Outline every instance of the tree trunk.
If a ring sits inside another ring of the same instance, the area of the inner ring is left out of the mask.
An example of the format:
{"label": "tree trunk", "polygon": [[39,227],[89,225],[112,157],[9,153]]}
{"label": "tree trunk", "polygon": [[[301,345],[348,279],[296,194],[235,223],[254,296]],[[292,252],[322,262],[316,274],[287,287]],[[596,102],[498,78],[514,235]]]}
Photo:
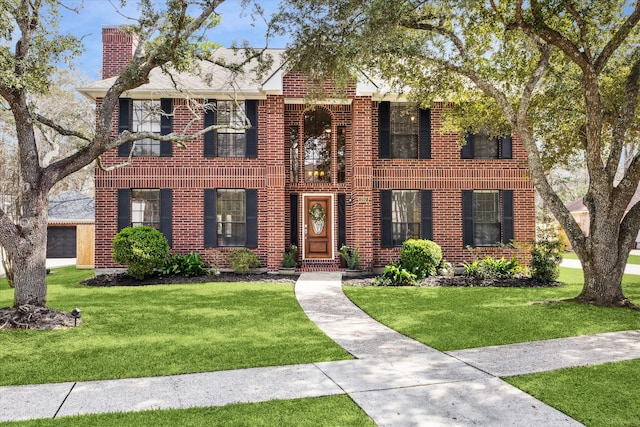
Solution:
{"label": "tree trunk", "polygon": [[40,306],[45,306],[47,297],[46,274],[46,264],[47,226],[46,215],[47,207],[45,203],[44,209],[45,215],[38,217],[33,217],[28,225],[22,228],[22,234],[21,241],[18,246],[20,251],[18,255],[13,257],[14,266],[14,283],[15,287],[14,298],[14,307],[26,304],[30,304]]}
{"label": "tree trunk", "polygon": [[581,292],[574,300],[579,302],[597,305],[597,306],[620,307],[635,307],[625,296],[622,289],[622,278],[624,271],[628,254],[618,254],[621,256],[616,256],[615,251],[605,246],[593,247],[586,260],[581,260],[583,268],[584,282],[583,288]]}

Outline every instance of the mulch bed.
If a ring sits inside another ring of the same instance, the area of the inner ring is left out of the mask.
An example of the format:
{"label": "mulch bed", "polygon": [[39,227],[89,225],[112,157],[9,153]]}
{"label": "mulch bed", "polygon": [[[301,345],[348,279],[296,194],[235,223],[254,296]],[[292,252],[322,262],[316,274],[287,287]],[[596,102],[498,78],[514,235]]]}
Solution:
{"label": "mulch bed", "polygon": [[[530,278],[496,279],[479,279],[463,276],[434,276],[426,279],[416,285],[420,287],[514,287],[529,288],[552,287],[563,286],[562,282],[540,282]],[[355,286],[375,286],[374,282],[375,276],[362,277],[343,280],[343,284]]]}
{"label": "mulch bed", "polygon": [[217,275],[210,275],[194,277],[154,275],[143,280],[136,279],[124,273],[108,274],[97,276],[80,282],[81,284],[89,286],[140,286],[159,285],[216,282],[250,282],[295,284],[298,276],[284,276],[264,273],[258,274],[245,274],[227,273],[223,272]]}
{"label": "mulch bed", "polygon": [[[0,329],[58,329],[74,327],[75,320],[70,313],[61,312],[47,307],[26,304],[16,307],[0,308]],[[77,324],[81,323],[82,319],[77,319]]]}

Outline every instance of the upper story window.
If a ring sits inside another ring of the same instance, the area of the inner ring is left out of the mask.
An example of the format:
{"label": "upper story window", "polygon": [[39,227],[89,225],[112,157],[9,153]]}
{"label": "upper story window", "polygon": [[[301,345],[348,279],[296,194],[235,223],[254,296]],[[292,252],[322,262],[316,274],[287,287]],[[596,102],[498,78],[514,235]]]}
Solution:
{"label": "upper story window", "polygon": [[[239,158],[257,158],[258,100],[237,101],[225,100],[206,100],[204,111],[204,128],[214,125],[220,126],[217,129],[206,133],[204,137],[204,157]],[[241,129],[249,123],[251,127],[247,129]]]}
{"label": "upper story window", "polygon": [[379,158],[415,159],[431,159],[431,109],[420,109],[415,104],[390,102],[379,102],[378,112]]}
{"label": "upper story window", "polygon": [[331,117],[328,111],[320,108],[306,112],[304,116],[304,170],[305,182],[331,182],[331,166],[332,122]]}
{"label": "upper story window", "polygon": [[[169,135],[173,130],[173,100],[164,98],[159,100],[134,100],[127,98],[120,98],[119,103],[118,126],[119,133],[129,131],[133,133],[140,132],[149,132],[161,135]],[[135,142],[133,155],[141,157],[168,157],[172,155],[172,141],[159,141],[148,137]],[[118,150],[118,156],[128,157],[131,151],[131,142],[121,144]]]}
{"label": "upper story window", "polygon": [[512,136],[490,137],[486,133],[479,133],[466,135],[466,144],[462,147],[461,154],[461,158],[466,159],[512,159]]}

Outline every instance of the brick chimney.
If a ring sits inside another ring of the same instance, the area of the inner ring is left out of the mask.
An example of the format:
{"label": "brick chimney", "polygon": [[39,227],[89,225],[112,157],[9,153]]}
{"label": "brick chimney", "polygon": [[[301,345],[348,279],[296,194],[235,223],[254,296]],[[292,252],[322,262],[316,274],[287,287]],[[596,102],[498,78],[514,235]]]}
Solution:
{"label": "brick chimney", "polygon": [[118,75],[128,65],[132,58],[138,43],[137,37],[124,31],[125,26],[103,26],[102,31],[103,54],[102,71],[102,78],[105,79]]}

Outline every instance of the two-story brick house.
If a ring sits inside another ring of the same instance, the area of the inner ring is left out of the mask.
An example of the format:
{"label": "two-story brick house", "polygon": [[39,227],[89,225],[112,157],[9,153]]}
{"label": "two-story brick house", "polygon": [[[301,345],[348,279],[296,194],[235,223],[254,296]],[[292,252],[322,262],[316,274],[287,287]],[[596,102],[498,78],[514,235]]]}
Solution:
{"label": "two-story brick house", "polygon": [[[299,246],[302,270],[340,270],[338,250],[342,244],[361,247],[362,268],[368,271],[397,259],[401,243],[409,237],[429,238],[440,245],[447,260],[455,263],[472,258],[467,246],[477,247],[494,256],[509,255],[499,244],[535,238],[534,189],[529,179],[525,151],[517,138],[489,138],[475,134],[461,150],[458,144],[459,136],[442,132],[442,103],[423,110],[364,78],[339,95],[327,84],[327,98],[312,108],[304,102],[309,86],[304,76],[283,65],[280,50],[272,50],[273,65],[258,81],[252,73],[238,75],[203,64],[204,75],[176,75],[173,81],[156,69],[148,84],[127,93],[120,101],[113,132],[145,130],[166,134],[175,131],[202,129],[213,124],[239,124],[242,109],[253,126],[247,130],[219,129],[187,143],[185,148],[155,141],[137,142],[132,165],[109,172],[96,169],[96,272],[120,267],[111,260],[111,243],[118,230],[128,225],[149,224],[162,230],[176,253],[200,252],[205,259],[224,268],[226,251],[243,246],[254,251],[269,271],[277,271],[284,249],[293,243]],[[114,77],[131,58],[134,41],[114,27],[103,28],[103,79],[79,90],[99,103]],[[122,164],[131,149],[127,145],[102,156],[104,165]],[[231,60],[234,52],[222,49],[217,53]],[[148,108],[164,110],[168,115],[150,114]],[[181,90],[173,88],[176,80]]]}

